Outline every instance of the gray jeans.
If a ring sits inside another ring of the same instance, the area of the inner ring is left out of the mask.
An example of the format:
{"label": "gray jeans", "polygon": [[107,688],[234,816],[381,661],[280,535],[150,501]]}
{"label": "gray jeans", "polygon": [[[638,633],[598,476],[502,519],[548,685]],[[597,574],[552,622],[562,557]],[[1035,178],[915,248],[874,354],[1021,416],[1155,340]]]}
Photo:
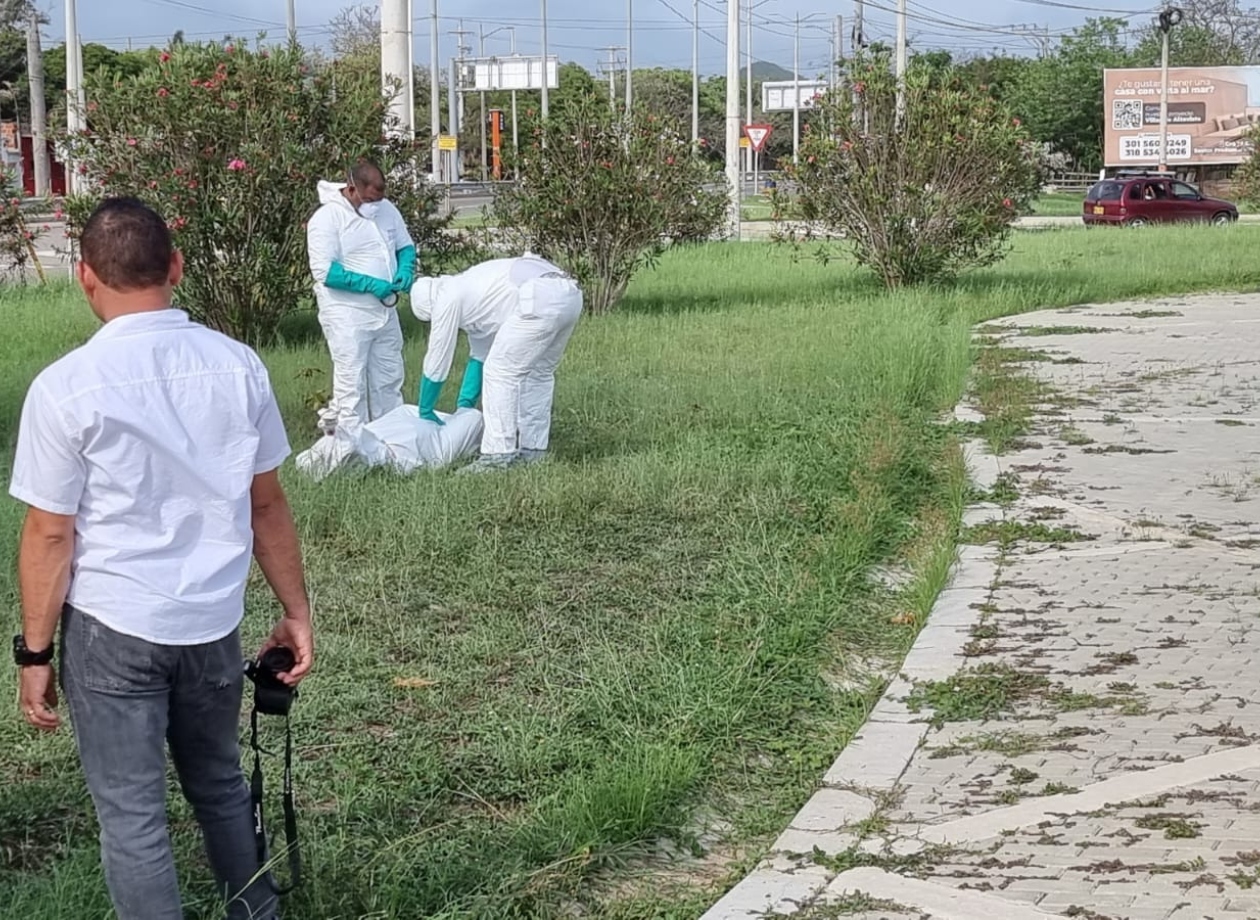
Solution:
{"label": "gray jeans", "polygon": [[98,819],[105,876],[118,920],[184,920],[167,823],[166,749],[168,744],[181,787],[203,832],[209,860],[228,906],[228,920],[272,920],[278,909],[270,878],[261,873],[256,853],[250,794],[241,767],[238,733],[244,682],[239,632],[213,643],[183,647],[158,645],[114,631],[83,613],[67,607],[62,620],[62,688],[69,705],[77,745]]}

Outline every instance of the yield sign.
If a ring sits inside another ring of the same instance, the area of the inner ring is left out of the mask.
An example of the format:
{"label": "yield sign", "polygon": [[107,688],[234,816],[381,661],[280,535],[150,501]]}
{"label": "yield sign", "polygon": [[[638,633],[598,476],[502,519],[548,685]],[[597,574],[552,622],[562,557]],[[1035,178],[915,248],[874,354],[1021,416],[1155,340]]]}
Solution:
{"label": "yield sign", "polygon": [[762,152],[769,137],[773,130],[773,126],[769,124],[749,124],[744,127],[744,130],[754,151],[758,153]]}

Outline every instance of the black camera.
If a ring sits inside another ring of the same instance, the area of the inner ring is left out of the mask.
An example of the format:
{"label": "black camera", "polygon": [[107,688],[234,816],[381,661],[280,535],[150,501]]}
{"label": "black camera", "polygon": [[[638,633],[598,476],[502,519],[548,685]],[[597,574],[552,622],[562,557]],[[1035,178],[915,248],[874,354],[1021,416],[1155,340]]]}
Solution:
{"label": "black camera", "polygon": [[290,671],[296,664],[295,655],[288,647],[276,646],[269,649],[255,661],[245,662],[245,674],[255,684],[254,707],[257,712],[267,715],[287,716],[298,692],[281,681],[278,675]]}

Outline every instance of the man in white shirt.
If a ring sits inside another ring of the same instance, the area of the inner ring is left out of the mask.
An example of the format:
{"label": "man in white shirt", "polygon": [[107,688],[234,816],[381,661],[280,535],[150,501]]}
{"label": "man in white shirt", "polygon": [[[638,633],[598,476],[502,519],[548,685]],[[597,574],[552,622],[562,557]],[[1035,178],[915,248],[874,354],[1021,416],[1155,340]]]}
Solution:
{"label": "man in white shirt", "polygon": [[286,646],[297,662],[281,679],[292,687],[309,671],[313,658],[311,620],[296,529],[276,471],[290,451],[266,369],[253,350],[191,321],[170,303],[184,267],[161,217],[136,200],[111,198],[98,208],[83,229],[78,279],[102,327],[89,342],[44,369],[30,386],[22,412],[10,492],[28,508],[18,552],[23,631],[14,641],[23,716],[39,730],[59,728],[53,639],[61,624],[61,678],[81,759],[99,822],[106,879],[118,920],[183,920],[166,814],[166,747],[203,831],[207,852],[232,920],[273,920],[277,909],[274,883],[258,863],[249,790],[241,769],[238,730],[244,684],[239,634],[252,554],[284,610],[264,648]]}
{"label": "man in white shirt", "polygon": [[348,183],[320,182],[317,189],[321,206],[307,224],[308,252],[320,322],[328,344],[333,365],[332,400],[323,420],[352,430],[401,406],[404,377],[403,338],[396,309],[398,294],[411,288],[417,251],[400,211],[385,196],[386,181],[378,165],[362,160],[351,170]]}
{"label": "man in white shirt", "polygon": [[457,275],[418,279],[412,288],[412,310],[418,318],[431,324],[418,402],[421,417],[436,421],[435,404],[451,367],[460,329],[468,334],[470,355],[458,400],[459,407],[474,407],[484,385],[484,430],[479,461],[467,469],[479,471],[506,467],[520,460],[531,463],[543,459],[548,451],[556,370],[583,310],[583,294],[574,280],[553,263],[527,252],[522,257],[498,259],[480,263]]}

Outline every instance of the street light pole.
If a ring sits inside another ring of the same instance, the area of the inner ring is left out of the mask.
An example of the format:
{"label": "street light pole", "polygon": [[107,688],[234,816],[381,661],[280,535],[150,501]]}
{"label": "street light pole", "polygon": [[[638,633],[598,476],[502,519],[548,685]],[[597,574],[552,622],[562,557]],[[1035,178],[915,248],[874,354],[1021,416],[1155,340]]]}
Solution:
{"label": "street light pole", "polygon": [[1161,87],[1160,125],[1161,129],[1160,160],[1159,168],[1161,172],[1167,171],[1168,153],[1168,83],[1170,31],[1182,22],[1183,12],[1176,8],[1169,8],[1159,13],[1159,27],[1162,34]]}
{"label": "street light pole", "polygon": [[297,41],[297,28],[296,21],[295,0],[287,0],[287,33],[290,44],[295,44]]}

